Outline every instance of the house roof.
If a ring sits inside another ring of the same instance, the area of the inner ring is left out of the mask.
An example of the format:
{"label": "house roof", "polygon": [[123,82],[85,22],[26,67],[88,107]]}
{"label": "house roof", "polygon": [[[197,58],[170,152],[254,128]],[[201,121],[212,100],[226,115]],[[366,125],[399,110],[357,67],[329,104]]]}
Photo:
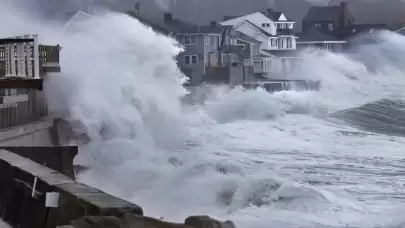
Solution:
{"label": "house roof", "polygon": [[402,28],[396,31],[397,33],[405,36],[405,27]]}
{"label": "house roof", "polygon": [[151,18],[145,17],[147,16],[140,15],[136,13],[133,11],[128,11],[127,13],[128,15],[137,19],[142,23],[146,25],[151,27],[153,29],[165,34],[169,34],[169,33],[174,31],[174,28],[170,26],[165,24],[162,20],[155,20],[150,17]]}
{"label": "house roof", "polygon": [[329,21],[336,20],[340,15],[341,7],[339,6],[312,6],[308,11],[306,15],[303,20],[304,21],[308,22],[325,21]]}
{"label": "house roof", "polygon": [[289,57],[299,57],[298,52],[295,50],[272,50],[262,49],[262,51],[268,54],[278,57],[284,57],[288,58]]}
{"label": "house roof", "polygon": [[66,27],[71,23],[77,21],[82,21],[86,20],[93,17],[92,16],[92,15],[86,13],[82,11],[76,11],[74,12],[69,12],[65,13],[64,17],[62,19],[65,23],[65,27]]}
{"label": "house roof", "polygon": [[310,29],[297,34],[296,35],[298,38],[297,42],[307,42],[326,41],[341,41],[341,40],[331,35],[327,34],[324,33],[315,28],[312,28]]}
{"label": "house roof", "polygon": [[173,28],[175,32],[180,33],[202,33],[219,34],[223,31],[223,27],[219,24],[202,26],[193,24],[174,17],[171,21],[166,21],[165,24]]}
{"label": "house roof", "polygon": [[387,25],[386,29],[391,30],[389,31],[397,32],[402,29],[405,28],[405,22],[397,22],[389,25]]}
{"label": "house roof", "polygon": [[[265,11],[261,13],[270,19],[275,22],[278,21],[279,21],[279,19],[283,13],[281,12],[277,12],[269,8]],[[291,22],[294,21],[290,19],[284,15],[286,17],[287,21]]]}
{"label": "house roof", "polygon": [[241,32],[237,31],[235,31],[235,34],[231,37],[234,38],[239,39],[247,42],[256,44],[260,44],[261,42]]}
{"label": "house roof", "polygon": [[264,30],[258,26],[254,24],[248,20],[245,20],[245,22],[249,23],[251,25],[260,31],[260,32],[269,37],[273,37],[274,36]]}

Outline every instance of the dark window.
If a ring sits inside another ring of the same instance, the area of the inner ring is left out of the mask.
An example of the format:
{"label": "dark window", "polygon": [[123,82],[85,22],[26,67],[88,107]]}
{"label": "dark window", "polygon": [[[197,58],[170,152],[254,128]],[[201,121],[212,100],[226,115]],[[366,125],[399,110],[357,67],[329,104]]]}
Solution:
{"label": "dark window", "polygon": [[197,43],[197,37],[195,36],[184,36],[184,44],[187,45],[196,45]]}
{"label": "dark window", "polygon": [[193,64],[197,64],[198,60],[198,59],[196,55],[192,55],[194,56],[191,56],[191,63]]}

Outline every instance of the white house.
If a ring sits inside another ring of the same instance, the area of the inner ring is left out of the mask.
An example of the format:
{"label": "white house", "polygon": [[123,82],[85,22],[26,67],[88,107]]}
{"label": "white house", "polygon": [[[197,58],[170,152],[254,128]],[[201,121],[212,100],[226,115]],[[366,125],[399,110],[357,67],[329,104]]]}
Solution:
{"label": "white house", "polygon": [[262,42],[261,48],[271,50],[296,50],[296,41],[297,37],[294,36],[294,26],[295,22],[288,20],[284,14],[279,12],[275,12],[270,9],[267,9],[266,12],[258,12],[238,17],[228,20],[224,21],[220,23],[222,25],[233,26],[235,30],[239,31],[252,37],[253,38]]}
{"label": "white house", "polygon": [[220,23],[222,26],[232,26],[234,30],[241,32],[261,42],[260,47],[260,55],[251,59],[251,63],[255,74],[259,74],[267,78],[279,77],[289,70],[287,70],[289,64],[284,64],[289,61],[289,58],[293,58],[295,62],[297,58],[292,55],[285,56],[284,53],[287,51],[291,52],[296,50],[296,41],[297,37],[294,34],[294,26],[295,22],[290,20],[281,12],[275,12],[271,9],[267,9],[266,12],[258,12],[228,19]]}

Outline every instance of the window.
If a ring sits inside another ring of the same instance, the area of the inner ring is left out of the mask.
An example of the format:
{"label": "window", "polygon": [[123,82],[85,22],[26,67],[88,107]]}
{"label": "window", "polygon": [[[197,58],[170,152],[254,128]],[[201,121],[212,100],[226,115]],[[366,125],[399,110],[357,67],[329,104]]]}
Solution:
{"label": "window", "polygon": [[291,49],[292,47],[292,38],[288,38],[287,43],[287,48]]}
{"label": "window", "polygon": [[243,51],[245,48],[245,44],[236,44],[236,46],[240,46]]}
{"label": "window", "polygon": [[282,38],[278,43],[278,48],[281,48],[279,49],[284,48],[284,41]]}
{"label": "window", "polygon": [[331,23],[328,24],[328,29],[329,31],[333,31],[334,29],[334,25]]}
{"label": "window", "polygon": [[270,71],[271,67],[271,60],[267,60],[267,70]]}
{"label": "window", "polygon": [[264,23],[262,23],[262,27],[266,27],[266,24]]}
{"label": "window", "polygon": [[316,28],[320,28],[321,26],[321,24],[314,24],[315,29]]}
{"label": "window", "polygon": [[289,29],[293,29],[293,23],[289,23],[288,26]]}
{"label": "window", "polygon": [[193,64],[197,64],[198,62],[198,56],[196,55],[185,55],[184,58],[184,63],[187,65]]}
{"label": "window", "polygon": [[252,55],[258,55],[260,51],[260,45],[258,44],[253,44],[251,45],[252,49]]}
{"label": "window", "polygon": [[197,37],[195,36],[184,36],[184,44],[187,45],[196,45],[197,43]]}

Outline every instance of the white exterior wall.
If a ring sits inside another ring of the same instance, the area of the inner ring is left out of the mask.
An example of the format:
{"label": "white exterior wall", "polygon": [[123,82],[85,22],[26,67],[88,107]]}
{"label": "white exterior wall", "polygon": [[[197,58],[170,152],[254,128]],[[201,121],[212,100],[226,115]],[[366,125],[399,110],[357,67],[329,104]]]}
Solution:
{"label": "white exterior wall", "polygon": [[251,37],[255,37],[259,32],[258,30],[248,23],[246,22],[242,22],[234,27],[235,30],[238,31],[239,31]]}
{"label": "white exterior wall", "polygon": [[[276,27],[274,22],[260,12],[256,12],[251,14],[239,17],[226,21],[219,23],[222,25],[230,25],[234,26],[246,20],[257,26],[272,35],[276,35]],[[269,27],[262,27],[262,23],[269,24]]]}

